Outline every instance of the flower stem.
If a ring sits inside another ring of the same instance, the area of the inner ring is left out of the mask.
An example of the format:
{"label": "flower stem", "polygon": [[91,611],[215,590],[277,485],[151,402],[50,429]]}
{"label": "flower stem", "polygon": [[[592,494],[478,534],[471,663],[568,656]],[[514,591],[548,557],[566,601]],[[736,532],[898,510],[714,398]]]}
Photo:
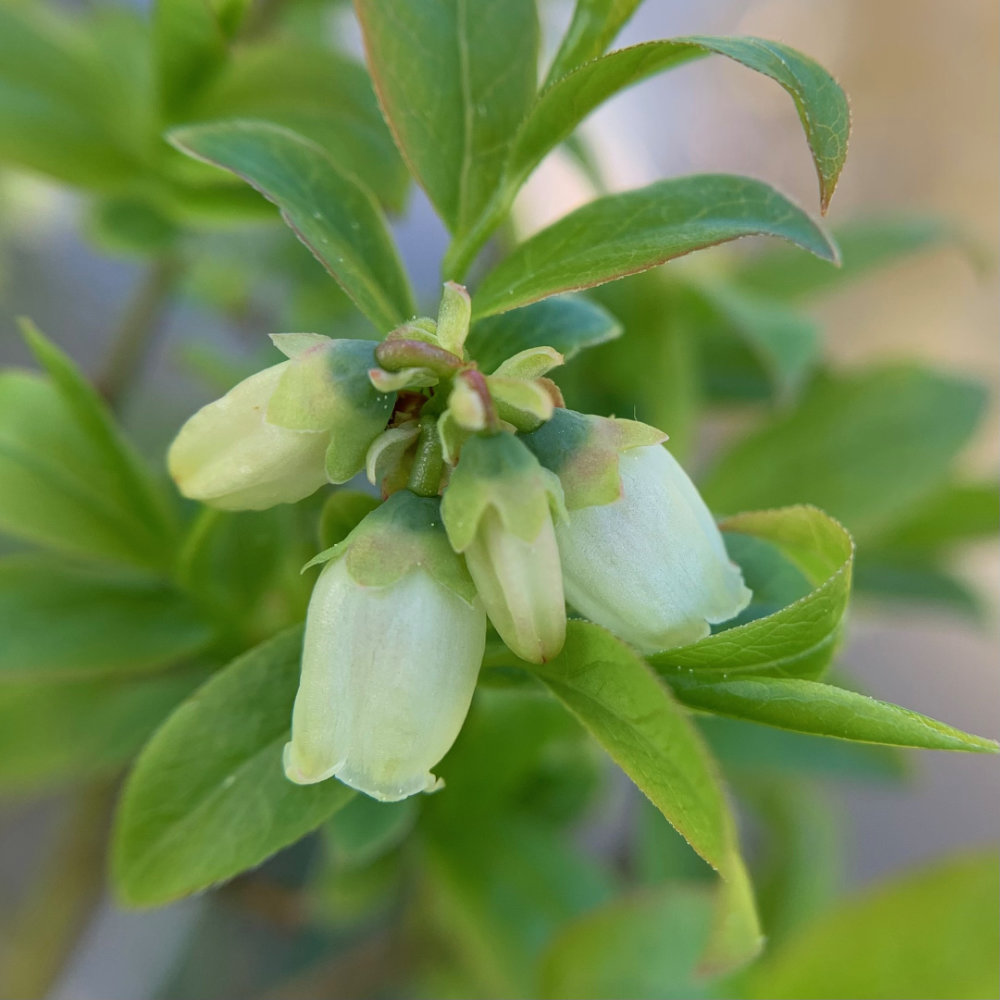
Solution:
{"label": "flower stem", "polygon": [[70,814],[62,828],[47,867],[19,914],[7,938],[0,995],[14,997],[40,997],[46,995],[63,969],[90,912],[99,898],[103,887],[107,829],[115,791],[112,785],[102,782],[82,789],[73,801]]}
{"label": "flower stem", "polygon": [[119,411],[154,338],[162,325],[171,296],[176,287],[182,271],[180,258],[169,252],[153,261],[127,306],[113,337],[103,373],[96,384],[113,411]]}

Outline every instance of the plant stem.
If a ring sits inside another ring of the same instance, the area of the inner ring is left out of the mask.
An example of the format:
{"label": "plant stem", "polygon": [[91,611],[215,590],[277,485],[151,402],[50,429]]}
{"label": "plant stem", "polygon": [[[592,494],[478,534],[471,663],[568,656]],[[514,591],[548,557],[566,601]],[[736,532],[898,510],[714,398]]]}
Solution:
{"label": "plant stem", "polygon": [[174,254],[165,254],[152,262],[128,304],[113,337],[103,373],[97,381],[98,388],[113,411],[119,411],[137,372],[145,359],[151,342],[162,325],[171,296],[176,287],[182,271],[180,259]]}
{"label": "plant stem", "polygon": [[509,212],[513,200],[504,189],[499,191],[471,231],[453,241],[446,251],[442,264],[442,275],[444,279],[457,282],[463,281],[466,273],[492,234]]}
{"label": "plant stem", "polygon": [[0,996],[32,999],[46,995],[61,972],[103,887],[107,828],[115,791],[110,784],[102,783],[86,787],[75,797],[70,814],[62,828],[46,869],[19,913],[6,943]]}
{"label": "plant stem", "polygon": [[436,421],[433,416],[421,416],[421,434],[408,485],[411,491],[422,497],[434,497],[438,495],[443,469],[443,455],[437,432]]}
{"label": "plant stem", "polygon": [[256,40],[267,34],[274,26],[278,19],[285,4],[286,0],[259,0],[259,2],[249,15],[241,33],[243,40]]}

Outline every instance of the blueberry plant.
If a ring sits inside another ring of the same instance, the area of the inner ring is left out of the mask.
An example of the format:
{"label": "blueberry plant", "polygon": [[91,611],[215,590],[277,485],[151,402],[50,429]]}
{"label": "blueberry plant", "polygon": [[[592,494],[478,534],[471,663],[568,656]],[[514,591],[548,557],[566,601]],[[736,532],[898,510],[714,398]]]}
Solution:
{"label": "blueberry plant", "polygon": [[[84,27],[58,69],[47,61],[68,38],[30,10],[0,5],[0,77],[18,99],[0,111],[0,154],[88,192],[101,237],[156,261],[196,253],[206,231],[278,208],[282,220],[344,292],[356,315],[336,309],[344,337],[302,331],[270,334],[280,355],[186,420],[166,456],[175,491],[136,457],[102,400],[61,351],[26,321],[23,332],[44,372],[0,374],[0,528],[24,546],[0,561],[2,782],[15,789],[128,772],[115,812],[110,868],[115,894],[126,906],[158,906],[232,880],[321,828],[324,858],[308,890],[332,911],[352,892],[385,907],[413,944],[454,961],[425,967],[415,955],[385,976],[451,995],[591,996],[770,988],[768,978],[724,982],[788,927],[781,886],[747,873],[729,790],[757,755],[798,769],[893,770],[892,746],[994,753],[997,744],[860,692],[832,667],[844,632],[858,535],[870,590],[956,596],[937,558],[954,541],[995,530],[995,498],[985,486],[950,479],[951,462],[983,410],[979,387],[910,368],[843,377],[823,370],[819,337],[790,300],[838,280],[839,244],[822,223],[763,181],[724,173],[670,178],[637,190],[602,195],[524,240],[509,226],[513,202],[532,172],[593,110],[628,86],[696,59],[719,55],[770,78],[790,96],[817,169],[820,213],[826,213],[848,151],[848,102],[831,74],[793,48],[760,38],[691,36],[606,51],[639,0],[582,0],[542,76],[535,0],[356,0],[368,71],[299,30],[275,34],[256,5],[222,0],[159,0],[149,24],[115,12]],[[437,289],[421,309],[386,217],[402,206],[412,175],[451,234]],[[643,793],[623,873],[578,851],[567,835],[614,784],[606,757]],[[699,411],[725,395],[782,403],[716,461],[700,493],[681,466]],[[763,235],[788,246],[710,271],[640,272],[725,242]],[[111,128],[107,107],[115,69],[97,57],[112,32],[140,73],[128,107],[139,129]],[[863,267],[940,234],[896,224],[844,237]],[[812,806],[748,783],[747,798],[768,819],[785,806],[800,824]],[[32,122],[41,95],[62,112],[73,159]],[[689,881],[662,883],[653,872],[670,857]],[[952,875],[978,884],[981,861]]]}

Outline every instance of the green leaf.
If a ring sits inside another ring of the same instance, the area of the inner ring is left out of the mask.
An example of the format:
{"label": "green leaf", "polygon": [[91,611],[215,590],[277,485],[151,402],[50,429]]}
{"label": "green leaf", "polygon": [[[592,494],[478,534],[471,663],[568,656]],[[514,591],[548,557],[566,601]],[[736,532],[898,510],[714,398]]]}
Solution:
{"label": "green leaf", "polygon": [[462,995],[506,997],[535,996],[534,973],[539,955],[562,923],[608,900],[612,893],[609,874],[570,843],[560,832],[529,818],[508,811],[491,819],[489,837],[476,836],[474,828],[450,830],[446,836],[436,836],[425,845],[424,904],[453,952],[449,964],[463,964],[472,988]]}
{"label": "green leaf", "polygon": [[625,333],[620,341],[595,348],[568,369],[556,372],[554,377],[576,408],[583,412],[624,414],[669,432],[671,452],[682,461],[690,451],[696,427],[703,381],[698,369],[698,354],[705,329],[704,310],[688,291],[687,284],[673,279],[666,268],[638,274],[600,287],[592,294],[621,322]]}
{"label": "green leaf", "polygon": [[916,748],[994,753],[999,749],[995,741],[968,734],[928,717],[893,704],[879,701],[862,694],[831,685],[793,677],[752,676],[708,679],[678,672],[666,677],[678,699],[691,708],[795,731],[869,743]]}
{"label": "green leaf", "polygon": [[950,997],[988,1000],[998,994],[997,938],[1000,932],[996,902],[1000,872],[996,848],[946,858],[857,892],[803,928],[750,972],[745,985],[748,997],[783,1000],[787,998],[893,997],[929,998]]}
{"label": "green leaf", "polygon": [[666,886],[628,893],[564,926],[544,955],[541,973],[541,996],[563,1000],[601,1000],[615,996],[647,1000],[671,997],[697,998],[712,995],[696,974],[696,966],[709,935],[712,918],[712,894],[703,887],[674,882]]}
{"label": "green leaf", "polygon": [[[820,181],[820,208],[825,213],[846,157],[850,120],[847,98],[834,79],[818,64],[787,46],[753,37],[731,38],[697,36],[648,42],[592,59],[545,87],[517,131],[495,195],[463,245],[452,251],[453,259],[466,262],[505,216],[520,188],[547,153],[569,137],[575,128],[597,107],[623,89],[661,71],[713,53],[724,55],[777,81],[793,98],[809,144]],[[620,12],[628,17],[627,3]]]}
{"label": "green leaf", "polygon": [[212,638],[213,630],[200,611],[187,598],[161,582],[121,575],[114,576],[73,568],[61,560],[28,555],[19,555],[0,560],[0,633],[5,637],[0,652],[0,678],[45,681],[113,673],[151,671],[182,659],[202,649]]}
{"label": "green leaf", "polygon": [[86,236],[101,249],[111,253],[145,256],[164,254],[176,246],[181,234],[180,227],[157,206],[145,199],[128,196],[118,197],[112,195],[92,201],[85,223]]}
{"label": "green leaf", "polygon": [[74,784],[87,780],[107,776],[124,767],[167,714],[205,678],[203,669],[148,676],[65,680],[55,683],[5,680],[0,686],[0,790],[21,794]]}
{"label": "green leaf", "polygon": [[752,593],[751,601],[739,615],[715,631],[728,631],[732,628],[775,613],[807,596],[814,588],[808,577],[782,551],[780,547],[767,539],[733,531],[726,531],[725,542],[729,556],[741,569],[745,583]]}
{"label": "green leaf", "polygon": [[227,56],[226,38],[218,19],[208,0],[155,0],[152,13],[153,48],[161,113],[165,121],[175,121],[184,114],[190,101],[220,69]]}
{"label": "green leaf", "polygon": [[531,667],[704,860],[718,871],[726,883],[704,965],[720,970],[747,960],[760,948],[761,942],[751,891],[739,852],[735,827],[713,759],[686,714],[680,710],[661,681],[627,645],[596,625],[574,620],[568,624],[566,644],[561,654],[549,663]]}
{"label": "green leaf", "polygon": [[319,145],[344,172],[362,180],[382,202],[396,209],[402,208],[409,186],[409,175],[380,112],[369,76],[360,64],[326,47],[286,39],[255,44],[240,44],[217,77],[186,112],[185,121],[190,124],[236,118],[258,118],[290,129]]}
{"label": "green leaf", "polygon": [[159,905],[219,883],[255,865],[317,827],[355,794],[334,780],[311,786],[297,786],[285,778],[281,763],[282,748],[287,739],[299,670],[301,628],[294,628],[266,642],[230,663],[174,712],[145,747],[127,781],[116,821],[112,858],[114,882],[120,898],[129,906]]}
{"label": "green leaf", "polygon": [[572,19],[562,40],[548,73],[544,89],[579,66],[603,54],[612,41],[643,0],[577,0]]}
{"label": "green leaf", "polygon": [[347,489],[341,489],[331,494],[324,503],[320,516],[319,535],[319,546],[321,551],[330,548],[344,540],[359,523],[380,504],[379,499],[369,494]]}
{"label": "green leaf", "polygon": [[856,781],[898,782],[908,776],[908,758],[898,748],[828,739],[824,737],[761,726],[752,722],[706,714],[697,719],[699,728],[727,774],[737,781],[747,778],[754,780],[780,778],[827,778]]}
{"label": "green leaf", "polygon": [[243,22],[250,10],[254,0],[208,0],[210,7],[227,37],[231,39],[236,35]]}
{"label": "green leaf", "polygon": [[742,256],[735,264],[731,276],[738,285],[755,294],[787,301],[797,300],[828,292],[907,256],[951,242],[962,243],[962,238],[951,223],[940,219],[916,217],[866,217],[835,227],[833,233],[841,252],[842,266],[839,270],[821,261],[775,247],[755,255]]}
{"label": "green leaf", "polygon": [[380,802],[364,795],[355,797],[326,823],[324,830],[334,866],[339,872],[366,867],[400,845],[412,830],[419,814],[419,805],[415,797],[392,803]]}
{"label": "green leaf", "polygon": [[684,178],[665,180],[634,191],[602,197],[586,205],[529,238],[487,274],[473,298],[475,316],[481,317],[503,312],[562,292],[587,288],[646,269],[689,252],[748,235],[778,235],[828,260],[836,260],[836,249],[818,225],[777,191],[760,181],[732,175],[697,175]]}
{"label": "green leaf", "polygon": [[821,360],[823,346],[820,330],[815,321],[797,311],[763,297],[740,291],[735,285],[718,283],[700,283],[693,291],[701,296],[723,326],[744,342],[768,376],[779,399],[787,400],[797,394]]}
{"label": "green leaf", "polygon": [[754,873],[762,922],[768,941],[769,950],[829,905],[844,877],[842,817],[822,789],[807,781],[766,781],[742,786],[741,792],[763,828],[763,859],[755,866]]}
{"label": "green leaf", "polygon": [[47,379],[21,371],[0,372],[0,482],[0,531],[73,555],[163,570],[172,561],[177,529],[167,500],[152,483],[139,460],[116,429],[103,403],[65,356],[28,325],[24,328],[30,344],[51,377]]}
{"label": "green leaf", "polygon": [[878,540],[879,548],[896,552],[937,553],[959,544],[983,540],[993,537],[1000,531],[1000,492],[995,481],[975,483],[949,483],[911,509],[906,517],[896,523]]}
{"label": "green leaf", "polygon": [[[493,688],[480,684],[468,716],[456,743],[441,763],[438,771],[452,794],[431,797],[423,805],[421,823],[441,832],[439,838],[446,842],[453,832],[469,829],[474,819],[475,829],[492,825],[496,814],[513,812],[547,759],[564,757],[585,758],[588,745],[585,733],[539,683],[517,670],[517,677],[525,683],[517,687]],[[513,664],[515,657],[497,640],[498,664]],[[519,732],[518,740],[510,742],[510,732]],[[491,669],[489,675],[498,674],[499,670]]]}
{"label": "green leaf", "polygon": [[20,5],[0,4],[0,161],[43,173],[65,183],[110,192],[133,180],[140,166],[134,151],[115,126],[125,120],[131,128],[134,124],[121,106],[128,103],[128,96],[110,93],[105,67],[109,53],[103,53],[105,66],[94,56],[88,35],[91,23],[70,23],[39,4]]}
{"label": "green leaf", "polygon": [[888,530],[938,487],[954,458],[976,428],[986,403],[986,390],[981,384],[915,367],[890,367],[841,376],[830,375],[817,382],[794,409],[775,416],[724,453],[700,485],[713,510],[733,511],[802,502],[814,503],[845,523],[861,541]]}
{"label": "green leaf", "polygon": [[263,511],[225,511],[203,507],[184,540],[178,556],[178,578],[182,585],[212,611],[215,618],[228,626],[233,652],[242,650],[303,619],[316,576],[302,573],[303,564],[315,553],[315,503],[282,504]]}
{"label": "green leaf", "polygon": [[471,328],[465,347],[469,355],[477,360],[484,371],[491,372],[503,361],[523,350],[539,346],[549,346],[562,353],[567,361],[584,349],[613,340],[621,335],[621,326],[615,318],[600,305],[582,297],[566,296],[537,302],[527,307],[477,321]]}
{"label": "green leaf", "polygon": [[721,54],[778,82],[793,98],[809,143],[820,182],[821,206],[825,212],[846,158],[850,119],[847,97],[829,73],[811,59],[782,44],[758,38],[695,36],[640,44],[589,61],[544,90],[515,136],[503,180],[505,191],[516,191],[547,153],[567,137],[595,108],[623,89],[664,70],[710,54]]}
{"label": "green leaf", "polygon": [[923,558],[903,557],[891,552],[868,551],[858,563],[855,574],[855,591],[859,597],[876,602],[902,602],[910,614],[914,604],[934,607],[967,617],[981,626],[987,622],[989,613],[981,596],[965,582],[946,570]]}
{"label": "green leaf", "polygon": [[386,332],[414,314],[415,309],[410,288],[383,215],[370,193],[351,177],[341,172],[319,147],[288,129],[262,122],[241,121],[174,129],[167,137],[174,146],[189,155],[237,174],[279,207],[284,220],[380,331]]}
{"label": "green leaf", "polygon": [[850,595],[853,545],[847,530],[821,511],[806,506],[740,514],[723,522],[722,529],[758,538],[776,547],[814,589],[773,614],[716,633],[689,645],[670,649],[649,658],[650,664],[672,682],[677,677],[743,674],[773,674],[781,676],[819,676],[828,666],[836,647]]}
{"label": "green leaf", "polygon": [[826,213],[846,159],[851,122],[847,97],[835,79],[818,63],[792,48],[774,41],[752,37],[738,37],[728,38],[695,36],[687,40],[692,44],[701,47],[707,52],[722,55],[771,78],[786,90],[793,99],[811,151],[819,182],[821,211]]}
{"label": "green leaf", "polygon": [[535,97],[538,53],[538,26],[534,0],[395,0],[391,5],[375,0],[356,0],[356,9],[362,26],[370,70],[385,114],[402,154],[449,229],[461,234],[476,220],[497,187],[510,139]]}

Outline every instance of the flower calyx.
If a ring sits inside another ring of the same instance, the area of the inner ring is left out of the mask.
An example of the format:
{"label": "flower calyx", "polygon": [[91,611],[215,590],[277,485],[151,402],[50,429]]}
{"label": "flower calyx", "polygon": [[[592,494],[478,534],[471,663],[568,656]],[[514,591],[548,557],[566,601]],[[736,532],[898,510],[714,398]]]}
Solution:
{"label": "flower calyx", "polygon": [[302,569],[343,559],[349,574],[356,583],[369,587],[385,587],[393,583],[418,567],[470,605],[475,601],[475,587],[461,560],[457,558],[443,528],[439,498],[418,496],[408,489],[400,489],[363,519],[346,539],[313,557]]}
{"label": "flower calyx", "polygon": [[622,496],[622,482],[619,465],[621,455],[635,448],[663,443],[668,436],[658,429],[637,421],[588,415],[557,407],[549,420],[523,437],[525,444],[545,467],[557,473],[563,488],[567,510],[612,503]]}
{"label": "flower calyx", "polygon": [[183,495],[226,510],[263,509],[279,503],[299,501],[327,482],[345,482],[361,469],[368,446],[388,422],[395,400],[394,393],[377,391],[366,376],[374,360],[374,345],[367,341],[330,339],[313,333],[274,334],[274,343],[290,359],[249,376],[221,398],[203,407],[184,424],[171,446],[167,459],[170,471]]}

